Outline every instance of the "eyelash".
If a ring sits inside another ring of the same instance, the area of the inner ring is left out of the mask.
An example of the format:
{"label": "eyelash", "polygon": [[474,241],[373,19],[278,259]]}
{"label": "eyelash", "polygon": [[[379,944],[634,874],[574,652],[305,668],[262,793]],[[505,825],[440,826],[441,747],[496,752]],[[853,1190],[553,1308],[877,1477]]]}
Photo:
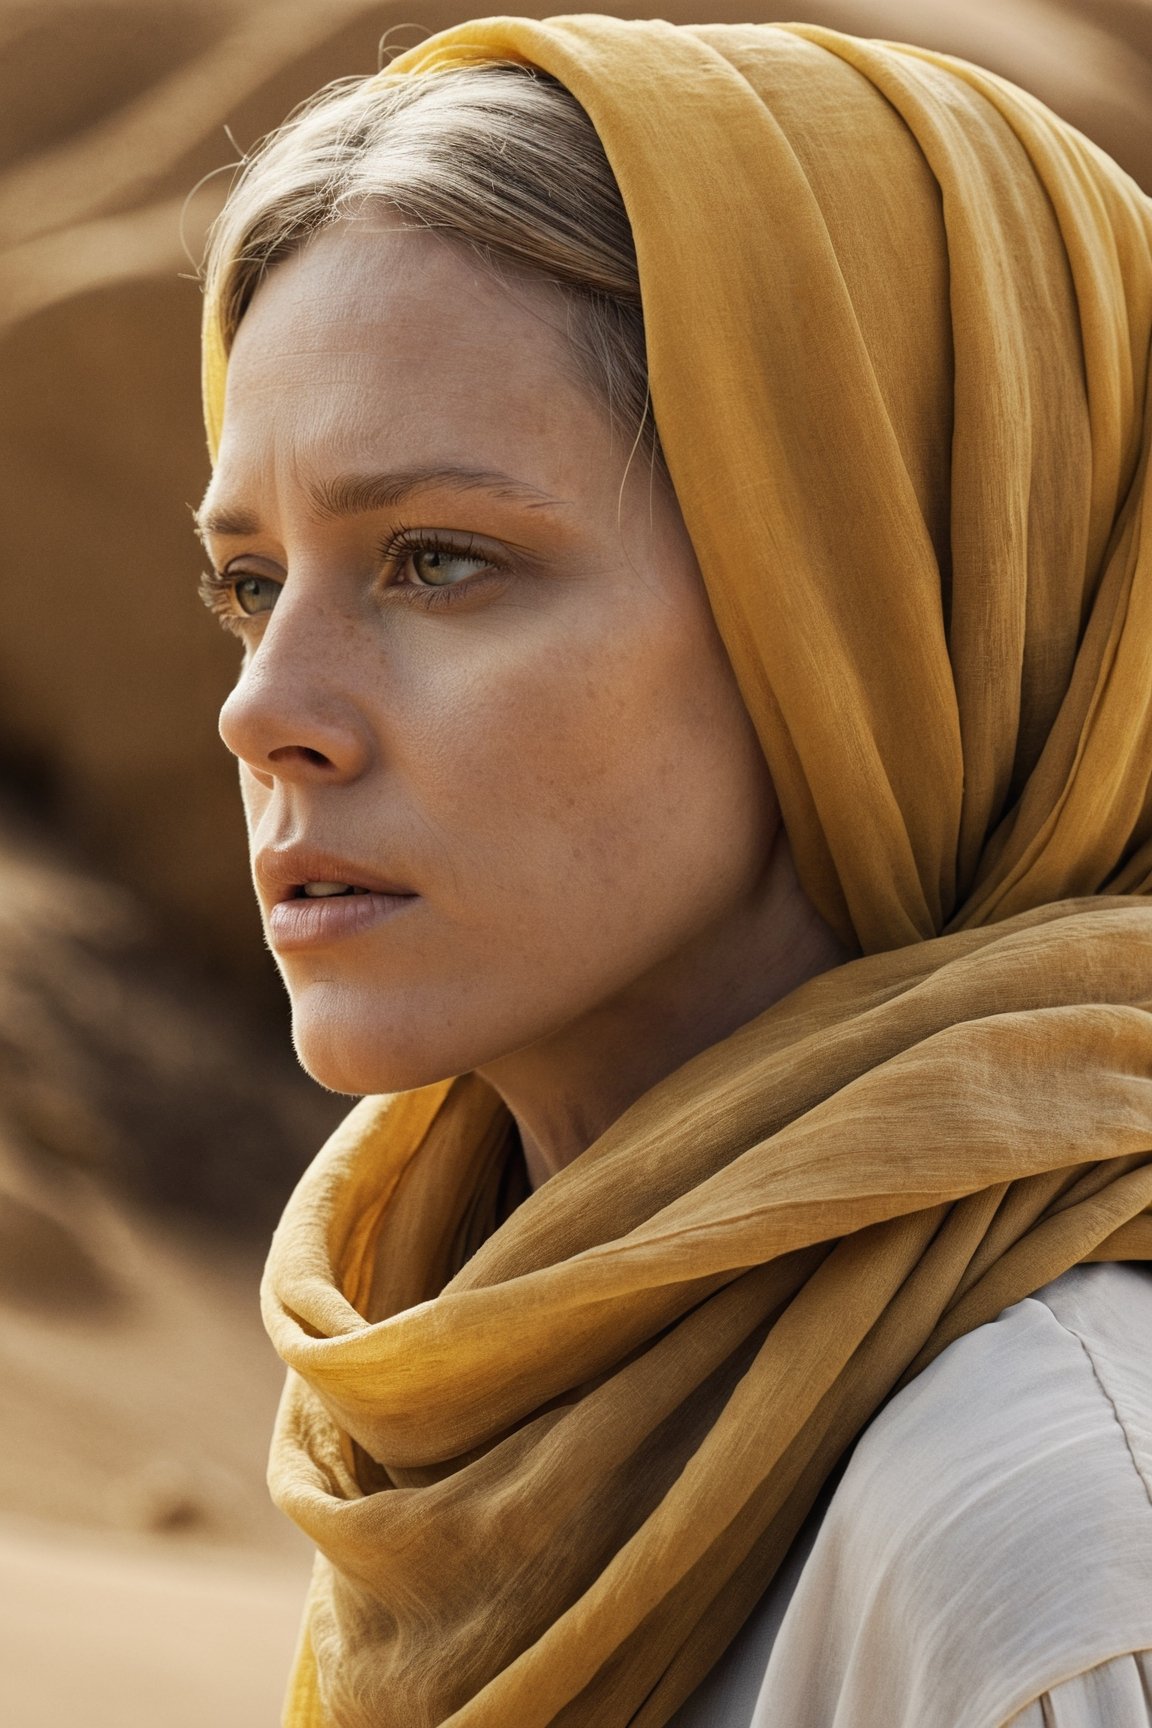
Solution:
{"label": "eyelash", "polygon": [[[404,595],[406,600],[430,611],[445,610],[454,603],[461,591],[474,591],[492,572],[503,572],[507,567],[500,559],[476,548],[474,538],[469,535],[458,541],[435,533],[398,526],[377,549],[381,561],[399,568],[404,560],[415,553],[424,552],[483,562],[486,569],[455,583],[439,587],[423,587],[391,581],[387,584],[389,591]],[[212,569],[201,574],[198,590],[201,601],[223,626],[234,634],[242,636],[246,624],[255,617],[267,615],[245,613],[236,603],[235,592],[236,584],[259,573],[246,570]]]}
{"label": "eyelash", "polygon": [[245,620],[249,617],[236,606],[234,591],[236,582],[242,579],[243,573],[238,572],[234,575],[212,568],[201,573],[198,585],[198,594],[201,601],[225,629],[240,636]]}

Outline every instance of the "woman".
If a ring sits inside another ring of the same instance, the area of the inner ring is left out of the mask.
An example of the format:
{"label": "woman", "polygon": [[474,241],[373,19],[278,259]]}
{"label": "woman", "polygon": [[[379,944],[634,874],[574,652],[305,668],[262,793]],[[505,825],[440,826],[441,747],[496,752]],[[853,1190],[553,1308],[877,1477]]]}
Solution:
{"label": "woman", "polygon": [[286,1720],[289,1724],[844,1728],[1147,1723],[1152,1672],[1152,1381],[1148,1362],[1152,1181],[1152,797],[1152,545],[1145,522],[1152,212],[1115,165],[1021,92],[959,61],[800,27],[687,28],[583,17],[463,25],[318,102],[249,164],[215,232],[207,279],[205,399],[217,466],[202,512],[209,603],[244,642],[244,667],[220,726],[240,765],[257,888],[305,1067],[330,1088],[368,1094],[289,1204],[268,1263],[265,1318],[290,1371],[271,1461],[273,1493],[320,1549]]}

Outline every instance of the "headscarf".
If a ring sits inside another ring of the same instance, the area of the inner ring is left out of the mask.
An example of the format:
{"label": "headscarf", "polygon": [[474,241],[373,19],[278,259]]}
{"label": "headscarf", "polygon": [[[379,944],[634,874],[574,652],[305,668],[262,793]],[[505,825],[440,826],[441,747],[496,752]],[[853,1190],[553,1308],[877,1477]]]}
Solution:
{"label": "headscarf", "polygon": [[[1084,1259],[1152,1259],[1152,906],[1152,525],[1147,520],[1152,204],[1101,151],[1005,80],[939,54],[798,25],[687,27],[577,15],[553,20],[491,19],[445,31],[392,64],[385,79],[467,62],[522,60],[557,77],[589,113],[617,178],[636,241],[655,421],[719,627],[776,786],[803,887],[860,957],[813,980],[649,1091],[576,1161],[518,1206],[508,1187],[509,1118],[477,1076],[359,1105],[300,1183],[273,1242],[264,1287],[265,1322],[289,1369],[269,1476],[278,1501],[316,1541],[319,1556],[285,1721],[297,1728],[659,1728],[697,1685],[770,1582],[819,1489],[878,1406],[953,1340]],[[209,425],[222,416],[223,350],[210,305],[205,346]]]}

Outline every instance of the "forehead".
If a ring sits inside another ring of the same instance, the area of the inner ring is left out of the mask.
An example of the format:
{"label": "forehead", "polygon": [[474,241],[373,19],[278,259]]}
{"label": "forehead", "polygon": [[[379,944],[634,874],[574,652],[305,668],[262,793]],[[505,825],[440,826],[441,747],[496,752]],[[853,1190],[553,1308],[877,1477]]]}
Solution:
{"label": "forehead", "polygon": [[269,274],[240,324],[230,361],[218,474],[288,458],[316,471],[389,455],[402,459],[539,467],[576,442],[609,438],[608,415],[581,376],[566,331],[566,304],[557,289],[519,273],[499,274],[461,244],[374,215],[334,225]]}

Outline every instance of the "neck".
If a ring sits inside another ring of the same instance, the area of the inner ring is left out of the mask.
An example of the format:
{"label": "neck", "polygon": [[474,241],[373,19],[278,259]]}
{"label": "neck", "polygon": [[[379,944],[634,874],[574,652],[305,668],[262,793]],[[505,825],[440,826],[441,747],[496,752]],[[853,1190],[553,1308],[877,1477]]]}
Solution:
{"label": "neck", "polygon": [[638,1097],[698,1053],[716,1043],[812,977],[852,957],[801,891],[782,830],[759,885],[747,901],[613,998],[548,1037],[487,1065],[481,1072],[507,1105],[518,1127],[533,1189],[585,1151]]}

